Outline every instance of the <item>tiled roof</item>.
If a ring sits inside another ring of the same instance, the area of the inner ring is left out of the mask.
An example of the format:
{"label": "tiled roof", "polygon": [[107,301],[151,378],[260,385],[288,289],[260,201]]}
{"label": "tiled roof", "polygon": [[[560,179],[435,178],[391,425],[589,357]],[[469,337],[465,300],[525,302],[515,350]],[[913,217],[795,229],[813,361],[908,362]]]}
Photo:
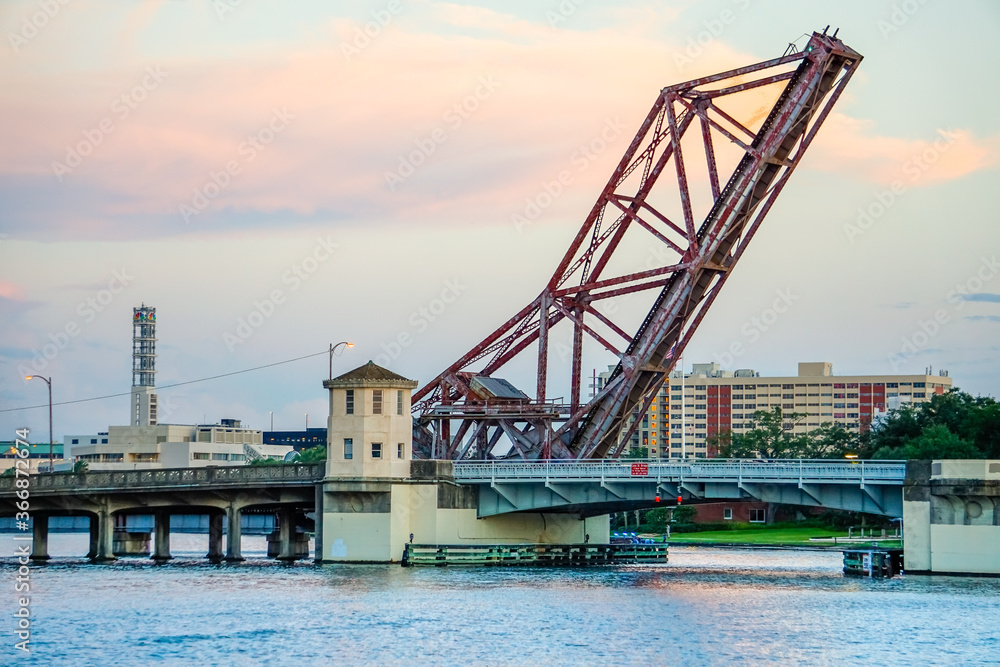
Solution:
{"label": "tiled roof", "polygon": [[334,383],[345,382],[383,382],[406,383],[416,385],[417,383],[404,377],[375,364],[371,360],[366,364],[332,379]]}

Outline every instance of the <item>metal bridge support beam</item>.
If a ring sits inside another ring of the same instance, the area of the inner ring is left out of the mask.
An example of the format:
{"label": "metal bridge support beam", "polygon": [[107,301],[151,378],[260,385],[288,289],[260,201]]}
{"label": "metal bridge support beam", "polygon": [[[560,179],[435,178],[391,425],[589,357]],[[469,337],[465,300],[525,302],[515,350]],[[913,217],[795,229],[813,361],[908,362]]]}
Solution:
{"label": "metal bridge support beam", "polygon": [[155,514],[155,541],[154,552],[152,556],[153,560],[159,562],[170,560],[172,557],[170,553],[170,514],[166,512],[160,512]]}
{"label": "metal bridge support beam", "polygon": [[217,562],[223,560],[223,525],[224,515],[220,513],[214,513],[209,515],[209,549],[206,556],[210,561]]}
{"label": "metal bridge support beam", "polygon": [[39,516],[37,515],[33,517],[33,534],[31,558],[32,561],[45,561],[49,559],[47,548],[48,544],[49,522],[48,516]]}
{"label": "metal bridge support beam", "polygon": [[244,560],[241,553],[241,513],[239,507],[232,503],[227,509],[227,524],[226,561],[240,561]]}

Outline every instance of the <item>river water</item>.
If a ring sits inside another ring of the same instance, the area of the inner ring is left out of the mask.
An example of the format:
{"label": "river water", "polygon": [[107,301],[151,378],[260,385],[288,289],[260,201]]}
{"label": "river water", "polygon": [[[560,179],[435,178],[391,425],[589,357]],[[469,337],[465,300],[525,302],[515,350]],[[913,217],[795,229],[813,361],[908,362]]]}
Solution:
{"label": "river water", "polygon": [[[7,665],[240,665],[463,664],[506,665],[548,664],[605,665],[639,662],[656,665],[787,664],[945,665],[1000,664],[1000,579],[908,576],[882,581],[843,577],[840,552],[749,550],[673,547],[668,565],[581,569],[405,568],[394,566],[283,565],[266,559],[264,537],[244,536],[245,563],[212,565],[200,560],[208,545],[206,536],[172,534],[174,560],[162,566],[140,559],[122,559],[111,565],[90,565],[76,555],[86,552],[86,535],[53,535],[50,540],[51,563],[31,568],[32,654],[14,650],[13,619],[6,612],[0,663]],[[5,557],[0,568],[3,608],[14,610],[16,563]],[[13,553],[12,537],[0,534],[4,555]]]}

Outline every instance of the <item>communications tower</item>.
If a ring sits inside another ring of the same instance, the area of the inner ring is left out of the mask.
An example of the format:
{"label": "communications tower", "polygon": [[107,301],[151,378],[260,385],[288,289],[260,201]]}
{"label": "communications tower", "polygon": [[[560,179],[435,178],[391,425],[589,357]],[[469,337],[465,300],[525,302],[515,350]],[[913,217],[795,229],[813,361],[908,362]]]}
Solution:
{"label": "communications tower", "polygon": [[131,394],[131,426],[157,425],[157,396],[155,392],[155,379],[156,309],[142,304],[139,308],[133,308],[133,374]]}

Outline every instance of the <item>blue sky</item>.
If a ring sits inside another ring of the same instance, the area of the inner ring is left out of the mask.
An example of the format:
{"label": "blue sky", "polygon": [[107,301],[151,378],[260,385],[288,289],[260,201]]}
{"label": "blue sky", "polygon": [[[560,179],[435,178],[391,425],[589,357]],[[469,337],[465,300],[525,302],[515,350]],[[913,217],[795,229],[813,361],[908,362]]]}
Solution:
{"label": "blue sky", "polygon": [[[720,360],[735,341],[746,350],[728,366],[792,375],[797,361],[827,360],[843,375],[947,369],[964,390],[996,395],[1000,285],[995,201],[1000,134],[995,115],[1000,10],[995,3],[792,2],[448,3],[109,2],[76,0],[39,19],[37,2],[0,2],[2,110],[0,172],[0,401],[6,409],[45,402],[44,385],[22,381],[20,372],[48,343],[60,348],[39,373],[53,375],[57,402],[129,390],[131,308],[142,302],[158,307],[160,384],[194,379],[321,351],[331,342],[348,339],[357,345],[335,361],[342,372],[373,358],[414,379],[426,382],[539,293],[661,86],[780,55],[788,42],[827,25],[866,59],[687,350],[686,362]],[[320,357],[232,379],[162,391],[166,421],[185,423],[234,416],[261,428],[274,410],[276,428],[324,421],[326,360]],[[127,419],[125,398],[56,408],[56,434],[95,431]],[[511,220],[562,169],[572,169],[573,181],[531,226],[518,230]],[[573,156],[610,124],[625,127],[582,170]],[[44,409],[0,413],[1,428],[46,429]],[[782,291],[794,293],[793,307],[764,331],[753,324]],[[415,149],[432,146],[412,173],[393,180]],[[596,348],[585,354],[585,368],[602,368],[615,360]],[[242,321],[267,311],[249,337],[231,342]],[[525,364],[513,364],[506,376],[530,388]],[[622,261],[645,262],[642,247]],[[640,318],[645,303],[626,304]]]}

